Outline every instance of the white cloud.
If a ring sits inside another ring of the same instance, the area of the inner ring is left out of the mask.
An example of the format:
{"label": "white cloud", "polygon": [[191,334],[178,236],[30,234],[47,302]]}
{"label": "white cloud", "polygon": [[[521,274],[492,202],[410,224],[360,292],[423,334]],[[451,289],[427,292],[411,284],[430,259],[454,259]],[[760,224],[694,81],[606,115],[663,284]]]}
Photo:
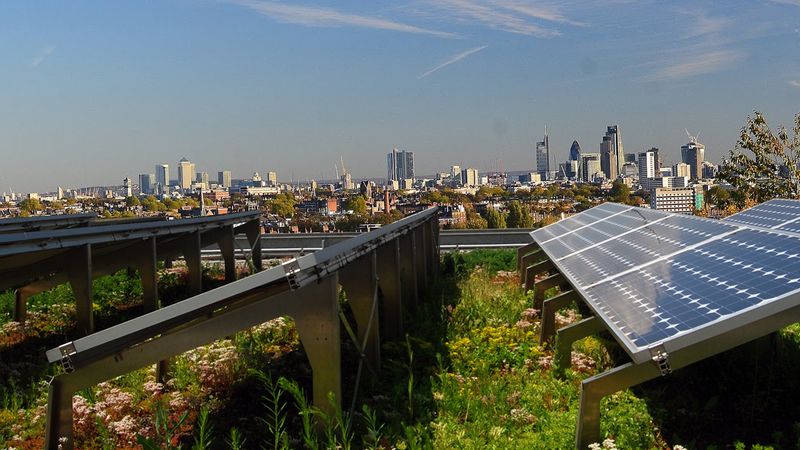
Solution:
{"label": "white cloud", "polygon": [[[526,5],[511,1],[504,0],[496,2],[482,2],[474,0],[432,0],[431,5],[442,11],[451,18],[464,23],[477,22],[491,28],[506,32],[539,37],[555,37],[561,35],[560,31],[544,27],[530,21],[530,17],[538,17],[544,15],[555,17],[554,13],[547,14],[534,8],[525,8]],[[524,9],[524,13],[518,9]],[[511,8],[516,6],[516,10]]]}
{"label": "white cloud", "polygon": [[800,80],[792,80],[788,81],[788,84],[792,86],[800,88]]}
{"label": "white cloud", "polygon": [[46,46],[41,50],[31,62],[30,66],[33,68],[37,68],[44,60],[54,53],[56,46]]}
{"label": "white cloud", "polygon": [[416,78],[419,79],[424,78],[445,67],[462,60],[488,47],[488,45],[484,45],[479,47],[473,48],[453,56],[444,62],[421,74]]}
{"label": "white cloud", "polygon": [[732,50],[717,50],[688,56],[677,62],[673,63],[661,68],[646,78],[647,81],[671,80],[682,79],[715,72],[728,68],[743,59],[745,55],[743,52]]}
{"label": "white cloud", "polygon": [[456,34],[423,28],[411,25],[375,17],[347,13],[325,7],[305,6],[293,5],[268,1],[246,0],[233,0],[233,3],[243,6],[278,21],[313,27],[333,27],[348,26],[429,35],[446,38],[458,37]]}
{"label": "white cloud", "polygon": [[528,2],[513,0],[496,0],[492,3],[500,7],[517,12],[530,17],[547,21],[567,24],[575,26],[586,26],[581,22],[572,20],[566,17],[554,7],[540,4],[533,4]]}

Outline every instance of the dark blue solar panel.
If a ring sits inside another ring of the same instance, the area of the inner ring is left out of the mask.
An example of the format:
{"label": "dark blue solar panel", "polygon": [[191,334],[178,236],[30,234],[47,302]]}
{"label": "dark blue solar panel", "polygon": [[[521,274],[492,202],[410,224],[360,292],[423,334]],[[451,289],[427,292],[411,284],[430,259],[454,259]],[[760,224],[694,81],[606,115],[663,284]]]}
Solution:
{"label": "dark blue solar panel", "polygon": [[585,290],[589,301],[636,347],[645,348],[664,340],[741,312],[747,309],[770,301],[800,289],[800,238],[763,231],[743,230],[602,283]]}
{"label": "dark blue solar panel", "polygon": [[783,199],[774,199],[725,218],[724,221],[769,228],[779,227],[786,222],[800,219],[800,201]]}

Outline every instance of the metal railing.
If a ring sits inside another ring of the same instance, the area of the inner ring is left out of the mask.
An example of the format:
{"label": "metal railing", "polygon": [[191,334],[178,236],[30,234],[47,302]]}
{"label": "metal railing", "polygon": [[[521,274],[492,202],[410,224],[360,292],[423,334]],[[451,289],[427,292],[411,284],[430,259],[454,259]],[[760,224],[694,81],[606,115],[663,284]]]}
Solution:
{"label": "metal railing", "polygon": [[[323,409],[330,408],[326,398],[329,392],[341,400],[340,312],[337,293],[339,284],[346,293],[357,324],[357,344],[363,357],[361,364],[366,363],[378,367],[380,363],[380,341],[381,337],[398,338],[403,334],[402,312],[404,305],[413,306],[418,302],[419,294],[438,271],[439,228],[437,208],[430,208],[372,232],[366,233],[237,281],[47,351],[48,361],[62,364],[65,373],[55,376],[50,384],[48,401],[46,443],[48,448],[72,448],[72,396],[79,390],[157,362],[278,317],[289,316],[294,319],[302,343],[312,368],[314,404]],[[377,320],[379,312],[384,321]]]}

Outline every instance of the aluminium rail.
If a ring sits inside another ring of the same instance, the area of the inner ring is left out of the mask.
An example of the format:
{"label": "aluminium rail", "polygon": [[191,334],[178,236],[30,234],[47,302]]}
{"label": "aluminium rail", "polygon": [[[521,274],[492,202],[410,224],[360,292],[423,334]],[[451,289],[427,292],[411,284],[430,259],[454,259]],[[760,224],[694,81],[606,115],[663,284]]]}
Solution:
{"label": "aluminium rail", "polygon": [[[800,305],[795,305],[783,310],[771,308],[756,320],[709,337],[703,341],[666,353],[661,346],[654,347],[650,354],[651,358],[642,362],[630,361],[581,381],[580,402],[576,423],[575,448],[584,449],[593,443],[600,442],[601,400],[608,395],[669,374],[674,371],[776,331],[781,328],[800,321]],[[560,272],[552,257],[538,243],[534,242],[519,248],[517,256],[519,274],[526,291],[533,291],[534,307],[541,310],[540,344],[555,346],[554,361],[557,376],[563,377],[564,370],[570,366],[572,345],[579,340],[604,331],[610,331],[582,297],[581,290],[575,287],[572,280]],[[556,330],[555,312],[574,303],[588,313],[582,320]],[[545,300],[544,292],[553,287],[560,287],[558,295]]]}
{"label": "aluminium rail", "polygon": [[[494,248],[502,248],[515,249],[523,245],[533,242],[529,229],[482,229],[476,230],[467,229],[463,230],[440,230],[440,251],[451,251]],[[330,232],[326,233],[283,233],[263,234],[261,237],[262,255],[268,258],[272,257],[301,256],[363,234],[351,232]],[[220,250],[212,245],[202,251],[204,260],[220,260]],[[237,248],[250,248],[244,242]],[[237,257],[243,257],[245,252],[237,252]]]}
{"label": "aluminium rail", "polygon": [[235,280],[234,254],[236,243],[234,237],[236,233],[245,233],[250,244],[245,246],[253,256],[253,263],[257,271],[261,269],[259,230],[260,212],[254,211],[226,215],[169,221],[139,220],[114,221],[106,225],[101,220],[79,228],[48,230],[0,234],[0,289],[15,288],[14,321],[25,322],[27,298],[62,283],[70,283],[75,294],[78,328],[81,333],[89,334],[94,331],[92,303],[92,279],[127,267],[138,269],[142,280],[145,312],[158,308],[156,278],[156,260],[170,261],[178,255],[183,255],[189,270],[189,287],[192,295],[202,291],[201,249],[215,243],[220,249],[225,262],[226,282]]}
{"label": "aluminium rail", "polygon": [[19,217],[0,219],[0,233],[10,233],[56,229],[73,228],[86,226],[98,217],[93,213],[83,213],[81,214],[68,214],[41,216],[25,217]]}
{"label": "aluminium rail", "polygon": [[[46,444],[48,448],[72,448],[72,396],[79,390],[159,361],[278,317],[289,316],[293,318],[312,367],[313,401],[320,408],[329,408],[326,395],[331,391],[337,399],[341,399],[340,316],[337,291],[339,284],[345,290],[356,320],[358,335],[356,344],[369,365],[379,366],[380,336],[395,338],[402,336],[402,312],[404,303],[413,307],[430,279],[438,272],[438,208],[433,207],[371,232],[366,233],[237,281],[47,351],[48,361],[62,365],[66,373],[55,376],[50,384],[47,415]],[[382,318],[378,320],[379,298]]]}

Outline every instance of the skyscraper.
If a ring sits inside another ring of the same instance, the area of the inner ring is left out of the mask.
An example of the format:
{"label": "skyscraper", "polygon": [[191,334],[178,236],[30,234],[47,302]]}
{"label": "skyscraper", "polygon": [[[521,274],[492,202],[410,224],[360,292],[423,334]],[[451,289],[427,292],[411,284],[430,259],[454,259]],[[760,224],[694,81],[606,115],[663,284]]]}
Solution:
{"label": "skyscraper", "polygon": [[231,179],[232,179],[232,175],[231,171],[222,171],[218,172],[218,184],[223,188],[230,188],[232,184]]}
{"label": "skyscraper", "polygon": [[546,126],[545,128],[545,133],[542,141],[537,141],[535,149],[536,153],[536,159],[537,171],[540,175],[542,180],[550,180],[550,170],[549,140]]}
{"label": "skyscraper", "polygon": [[638,163],[639,173],[639,181],[644,189],[650,189],[651,179],[658,177],[659,173],[657,165],[658,156],[657,149],[651,149],[651,150],[639,153],[639,159]]}
{"label": "skyscraper", "polygon": [[181,189],[186,190],[191,189],[192,184],[196,177],[195,165],[188,160],[184,157],[179,161],[178,168],[178,179]]}
{"label": "skyscraper", "polygon": [[165,192],[170,183],[169,166],[168,164],[156,164],[155,167],[155,180],[156,186],[160,193]]}
{"label": "skyscraper", "polygon": [[414,171],[414,156],[413,152],[403,151],[394,148],[387,156],[387,185],[392,185],[392,181],[396,181],[402,186],[404,180],[409,179],[413,180],[415,178]]}
{"label": "skyscraper", "polygon": [[569,160],[572,161],[578,161],[580,160],[581,152],[581,148],[577,140],[574,140],[570,148],[569,155]]}
{"label": "skyscraper", "polygon": [[267,178],[266,180],[269,186],[274,187],[278,185],[277,173],[274,171],[268,171],[267,174]]}
{"label": "skyscraper", "polygon": [[479,173],[477,169],[471,168],[466,168],[461,171],[461,177],[463,185],[470,187],[478,186],[479,182]]}
{"label": "skyscraper", "polygon": [[614,155],[616,162],[616,174],[622,173],[622,167],[625,162],[621,133],[618,125],[612,125],[607,127],[607,131],[603,139],[609,138],[611,144],[611,150]]}
{"label": "skyscraper", "polygon": [[602,171],[600,165],[600,155],[597,153],[583,153],[581,156],[581,166],[580,170],[583,182],[593,182]]}
{"label": "skyscraper", "polygon": [[690,142],[682,146],[681,149],[682,162],[690,166],[690,178],[694,180],[703,178],[702,169],[704,158],[705,146],[697,141],[696,137],[690,135]]}
{"label": "skyscraper", "polygon": [[139,174],[139,182],[140,192],[143,194],[153,194],[153,188],[156,184],[155,179],[155,174]]}
{"label": "skyscraper", "polygon": [[604,173],[607,179],[612,180],[617,179],[619,173],[616,157],[616,153],[614,150],[614,145],[612,137],[606,134],[603,138],[600,148],[600,159],[601,169]]}

